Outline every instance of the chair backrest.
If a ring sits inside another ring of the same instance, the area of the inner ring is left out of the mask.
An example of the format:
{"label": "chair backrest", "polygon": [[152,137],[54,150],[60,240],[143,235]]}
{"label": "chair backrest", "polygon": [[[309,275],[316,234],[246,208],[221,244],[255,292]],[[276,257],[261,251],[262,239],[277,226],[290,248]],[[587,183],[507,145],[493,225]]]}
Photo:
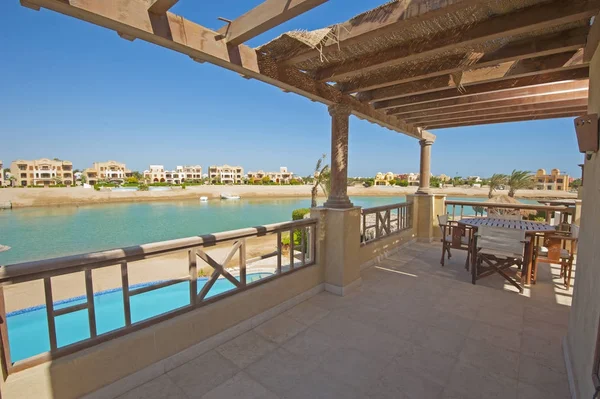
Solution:
{"label": "chair backrest", "polygon": [[579,231],[580,227],[578,225],[572,224],[570,226],[571,237],[574,238],[578,239],[579,237]]}
{"label": "chair backrest", "polygon": [[449,216],[448,214],[443,214],[445,215],[439,215],[437,216],[440,230],[443,236],[444,233],[444,230],[442,226],[448,224]]}
{"label": "chair backrest", "polygon": [[523,255],[525,242],[525,230],[496,227],[479,226],[478,231],[477,247],[483,249],[505,252],[508,252],[517,255]]}

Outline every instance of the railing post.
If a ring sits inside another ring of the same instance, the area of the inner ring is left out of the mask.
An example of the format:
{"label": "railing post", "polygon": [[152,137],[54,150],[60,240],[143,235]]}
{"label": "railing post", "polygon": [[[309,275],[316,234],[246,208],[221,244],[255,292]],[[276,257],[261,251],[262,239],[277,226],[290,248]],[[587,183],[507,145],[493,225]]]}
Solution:
{"label": "railing post", "polygon": [[189,286],[190,306],[195,307],[197,303],[197,293],[198,295],[197,286],[198,275],[197,266],[197,260],[196,253],[194,249],[188,251],[188,264],[190,283],[189,281]]}
{"label": "railing post", "polygon": [[243,287],[247,285],[246,268],[246,241],[243,237],[240,241],[242,242],[241,243],[239,250],[239,261],[240,277],[240,281]]}
{"label": "railing post", "polygon": [[132,324],[130,302],[129,290],[128,269],[127,262],[121,262],[121,280],[123,296],[124,315],[125,321],[125,326],[128,326]]}
{"label": "railing post", "polygon": [[3,380],[5,380],[9,373],[10,368],[12,364],[11,359],[10,351],[10,347],[8,339],[8,329],[6,316],[6,312],[4,290],[1,286],[0,288],[0,336],[1,340],[0,343],[2,352],[1,353]]}
{"label": "railing post", "polygon": [[85,275],[86,297],[87,302],[88,312],[88,319],[90,334],[92,338],[97,336],[97,332],[95,314],[94,294],[93,290],[92,269],[88,269],[84,271]]}
{"label": "railing post", "polygon": [[48,325],[50,345],[51,353],[57,349],[57,341],[55,321],[54,315],[53,300],[52,286],[51,281],[51,277],[44,277],[44,288],[45,296],[46,312]]}

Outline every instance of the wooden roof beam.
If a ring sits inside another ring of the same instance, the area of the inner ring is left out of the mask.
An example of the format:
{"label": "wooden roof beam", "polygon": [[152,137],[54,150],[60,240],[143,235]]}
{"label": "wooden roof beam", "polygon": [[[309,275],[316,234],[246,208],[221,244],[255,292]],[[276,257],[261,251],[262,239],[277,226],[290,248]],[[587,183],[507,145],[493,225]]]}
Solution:
{"label": "wooden roof beam", "polygon": [[429,126],[427,128],[432,130],[458,127],[475,126],[489,124],[494,124],[514,122],[528,121],[550,119],[584,116],[587,112],[586,108],[573,110],[560,112],[548,112],[537,115],[519,116],[511,116],[495,118],[487,118],[479,120],[461,121],[460,122],[454,121],[450,121],[447,123],[442,123]]}
{"label": "wooden roof beam", "polygon": [[594,17],[594,21],[589,33],[587,40],[587,44],[585,48],[584,55],[584,62],[591,62],[596,50],[600,45],[600,13]]}
{"label": "wooden roof beam", "polygon": [[388,74],[375,74],[339,84],[340,89],[346,93],[354,93],[360,91],[366,91],[422,79],[434,77],[459,72],[467,68],[471,69],[491,66],[506,62],[529,58],[545,56],[560,53],[575,51],[585,46],[589,30],[589,27],[580,27],[527,40],[510,43],[495,51],[484,55],[473,65],[464,66],[465,55],[461,54],[442,58],[441,63],[433,63],[429,60],[423,62],[414,67],[398,70]]}
{"label": "wooden roof beam", "polygon": [[464,47],[469,47],[493,40],[527,33],[583,20],[597,14],[600,7],[600,0],[574,0],[566,2],[543,3],[508,14],[495,17],[465,28],[460,34],[456,32],[450,34],[443,32],[433,37],[425,38],[415,46],[415,41],[372,54],[365,55],[352,61],[348,61],[321,69],[315,75],[318,80],[325,81],[339,81],[387,67],[398,65],[410,61],[431,57],[444,52],[455,50],[457,46]]}
{"label": "wooden roof beam", "polygon": [[340,25],[337,40],[328,40],[320,50],[308,49],[300,53],[279,61],[286,65],[293,65],[321,55],[326,55],[341,48],[379,37],[398,30],[405,29],[417,24],[421,23],[425,20],[430,19],[479,3],[481,0],[412,0],[408,1],[403,0],[381,6],[386,9],[373,19],[373,15],[376,11],[360,15]]}
{"label": "wooden roof beam", "polygon": [[[510,89],[523,88],[551,83],[557,83],[574,80],[581,80],[589,78],[589,68],[586,64],[582,66],[550,72],[544,74],[521,77],[491,82],[486,82],[465,87],[462,92],[452,88],[447,90],[417,95],[412,95],[391,100],[382,101],[374,104],[376,109],[394,109],[387,112],[394,114],[400,111],[401,107],[415,107],[416,110],[422,107],[418,104],[449,99],[471,96],[475,94],[481,94],[488,93],[496,100],[504,98],[505,94],[501,94],[501,91]],[[531,87],[524,90],[536,90]],[[587,84],[587,80],[579,84]]]}
{"label": "wooden roof beam", "polygon": [[267,0],[218,30],[223,36],[229,45],[239,45],[303,13],[328,1],[329,0]]}
{"label": "wooden roof beam", "polygon": [[500,81],[519,77],[532,76],[567,69],[580,68],[576,65],[572,67],[571,60],[579,53],[575,52],[569,52],[527,59],[516,62],[507,62],[495,67],[478,68],[462,72],[460,76],[460,82],[455,81],[454,75],[449,75],[426,79],[359,93],[358,98],[362,101],[372,102],[396,99],[407,96],[439,91],[451,88],[456,88],[459,82],[462,90],[469,91],[469,87],[486,82]]}
{"label": "wooden roof beam", "polygon": [[155,0],[148,10],[150,12],[159,15],[164,14],[172,8],[178,1],[179,0]]}
{"label": "wooden roof beam", "polygon": [[489,108],[483,108],[476,111],[467,111],[416,118],[404,119],[410,123],[419,126],[426,126],[433,125],[442,121],[460,120],[466,118],[476,116],[481,118],[486,117],[493,117],[497,115],[506,115],[513,114],[518,115],[524,113],[540,111],[545,111],[552,112],[558,110],[564,111],[575,108],[579,109],[587,107],[588,101],[586,97],[581,99],[559,101],[543,103],[536,103],[528,105],[520,105]]}
{"label": "wooden roof beam", "polygon": [[[414,120],[421,118],[433,117],[441,115],[452,115],[456,113],[485,111],[491,109],[515,106],[527,106],[547,103],[556,104],[577,101],[588,102],[588,88],[575,91],[561,92],[523,97],[505,98],[500,100],[461,104],[456,104],[452,102],[454,100],[445,100],[438,102],[423,104],[424,108],[421,110],[409,112],[403,112],[395,115],[410,123],[414,123]],[[429,106],[434,103],[437,106]],[[468,97],[460,99],[468,99]]]}
{"label": "wooden roof beam", "polygon": [[434,135],[422,129],[406,124],[394,116],[375,110],[372,106],[362,103],[352,96],[344,94],[330,85],[315,81],[305,74],[294,68],[279,67],[276,63],[263,58],[259,61],[256,51],[245,45],[231,46],[221,40],[214,40],[220,34],[170,12],[160,15],[148,12],[147,2],[139,0],[112,0],[108,2],[81,0],[28,0],[29,3],[104,27],[184,54],[197,61],[204,61],[230,70],[247,77],[256,79],[325,104],[346,103],[352,107],[352,113],[379,125],[416,138],[434,140]]}

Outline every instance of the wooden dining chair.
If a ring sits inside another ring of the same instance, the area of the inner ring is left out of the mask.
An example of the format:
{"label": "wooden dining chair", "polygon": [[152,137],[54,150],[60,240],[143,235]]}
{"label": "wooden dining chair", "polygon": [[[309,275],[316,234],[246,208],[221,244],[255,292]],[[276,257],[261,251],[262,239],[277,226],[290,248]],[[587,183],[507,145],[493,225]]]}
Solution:
{"label": "wooden dining chair", "polygon": [[476,281],[484,277],[497,273],[501,275],[511,284],[517,288],[519,292],[523,292],[523,287],[513,278],[506,271],[515,264],[521,269],[525,259],[525,245],[526,243],[524,230],[495,227],[479,226],[478,232],[475,236],[476,254],[476,259],[475,266],[472,270],[472,283],[476,285]]}
{"label": "wooden dining chair", "polygon": [[539,237],[534,255],[533,268],[533,277],[535,278],[537,274],[537,270],[538,262],[560,264],[561,269],[560,276],[563,280],[565,288],[569,290],[571,283],[572,269],[577,250],[579,231],[579,226],[571,224],[567,231],[557,231],[546,234]]}
{"label": "wooden dining chair", "polygon": [[465,267],[468,271],[471,258],[473,238],[473,230],[471,227],[464,225],[460,225],[458,222],[449,220],[449,214],[438,216],[437,217],[442,236],[441,240],[442,244],[441,266],[445,266],[445,254],[450,260],[451,256],[450,249],[467,250],[467,258],[465,263]]}

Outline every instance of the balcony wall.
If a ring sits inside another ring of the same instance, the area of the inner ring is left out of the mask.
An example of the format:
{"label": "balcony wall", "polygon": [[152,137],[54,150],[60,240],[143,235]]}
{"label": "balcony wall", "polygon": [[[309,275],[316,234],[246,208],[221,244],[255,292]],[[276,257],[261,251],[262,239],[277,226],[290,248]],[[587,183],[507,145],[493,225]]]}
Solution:
{"label": "balcony wall", "polygon": [[[294,298],[311,290],[316,293],[322,290],[323,268],[318,264],[216,302],[172,319],[59,359],[10,375],[1,387],[3,398],[78,398],[137,372],[140,379],[152,375],[157,376],[161,374],[222,343],[217,337],[212,345],[193,346],[230,328],[222,337],[225,341],[245,332],[268,319],[286,310],[305,298]],[[186,353],[181,352],[191,347]]]}

